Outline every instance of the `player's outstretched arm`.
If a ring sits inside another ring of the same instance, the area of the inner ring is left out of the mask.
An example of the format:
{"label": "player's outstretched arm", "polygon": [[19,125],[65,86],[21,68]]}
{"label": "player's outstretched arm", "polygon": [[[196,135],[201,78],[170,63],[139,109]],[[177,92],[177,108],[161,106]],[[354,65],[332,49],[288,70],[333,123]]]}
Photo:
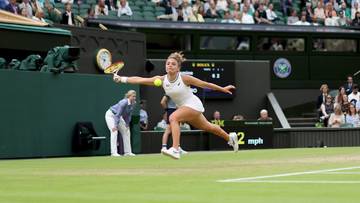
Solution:
{"label": "player's outstretched arm", "polygon": [[113,78],[114,82],[119,83],[139,84],[144,85],[155,86],[154,83],[154,82],[156,79],[160,79],[163,80],[163,77],[161,76],[156,76],[149,78],[135,76],[129,77],[121,76],[114,74]]}
{"label": "player's outstretched arm", "polygon": [[230,85],[223,87],[222,87],[218,85],[201,80],[192,76],[187,75],[183,75],[182,78],[185,84],[187,85],[191,85],[196,86],[202,88],[206,88],[222,92],[230,94],[232,94],[231,90],[235,89],[235,86],[231,85]]}

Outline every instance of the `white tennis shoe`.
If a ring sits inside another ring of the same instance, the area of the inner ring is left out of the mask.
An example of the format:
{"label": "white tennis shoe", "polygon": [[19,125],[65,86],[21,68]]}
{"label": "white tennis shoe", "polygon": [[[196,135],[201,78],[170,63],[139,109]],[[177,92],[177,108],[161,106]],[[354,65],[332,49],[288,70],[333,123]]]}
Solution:
{"label": "white tennis shoe", "polygon": [[235,132],[231,132],[229,135],[229,139],[228,144],[233,147],[234,151],[234,152],[238,152],[238,138],[236,133]]}
{"label": "white tennis shoe", "polygon": [[180,159],[180,152],[174,148],[172,147],[168,149],[163,151],[163,150],[161,151],[162,153],[163,154],[170,157],[174,159]]}

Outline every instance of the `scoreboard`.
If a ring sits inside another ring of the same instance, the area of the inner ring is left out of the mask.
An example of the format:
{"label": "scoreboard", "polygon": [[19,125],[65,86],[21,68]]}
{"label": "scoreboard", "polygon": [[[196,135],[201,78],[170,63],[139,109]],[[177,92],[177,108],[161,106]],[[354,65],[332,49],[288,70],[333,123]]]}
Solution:
{"label": "scoreboard", "polygon": [[[223,126],[221,126],[227,133],[234,132],[238,135],[238,140],[239,150],[244,149],[264,149],[273,147],[273,125],[272,121],[247,120],[240,121],[224,120]],[[215,135],[210,136],[210,148],[220,150],[229,149],[229,146],[225,145],[223,140]]]}
{"label": "scoreboard", "polygon": [[[220,86],[235,85],[235,61],[212,61],[206,60],[202,61],[198,60],[194,61],[189,60],[182,63],[181,72],[184,74],[190,75],[202,80],[216,84]],[[234,93],[231,95],[209,89],[205,89],[196,87],[192,87],[194,93],[201,99],[231,99],[234,97]]]}

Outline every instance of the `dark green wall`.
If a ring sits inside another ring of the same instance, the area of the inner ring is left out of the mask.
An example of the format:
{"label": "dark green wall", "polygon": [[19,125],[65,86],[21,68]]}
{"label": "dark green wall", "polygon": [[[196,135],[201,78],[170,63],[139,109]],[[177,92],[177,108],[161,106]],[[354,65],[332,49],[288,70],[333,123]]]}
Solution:
{"label": "dark green wall", "polygon": [[[121,85],[115,84],[110,76],[100,75],[74,74],[64,74],[56,75],[49,73],[31,72],[27,72],[7,70],[0,70],[0,90],[1,94],[0,105],[0,158],[44,157],[59,156],[88,155],[100,155],[109,154],[109,132],[106,126],[104,115],[110,105],[115,104],[118,100],[123,98],[125,93],[130,89],[139,90],[138,86],[130,85]],[[100,149],[97,151],[90,151],[75,155],[72,151],[71,146],[74,124],[79,121],[88,121],[92,122],[99,136],[106,136],[106,140],[102,142]],[[133,138],[133,152],[140,152],[140,137],[137,124],[132,134]],[[139,110],[137,107],[135,115],[138,115]]]}

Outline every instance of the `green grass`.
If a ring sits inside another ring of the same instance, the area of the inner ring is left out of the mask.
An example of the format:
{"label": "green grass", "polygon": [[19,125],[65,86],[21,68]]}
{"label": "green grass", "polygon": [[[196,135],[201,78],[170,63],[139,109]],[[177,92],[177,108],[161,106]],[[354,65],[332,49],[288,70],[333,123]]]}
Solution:
{"label": "green grass", "polygon": [[[221,183],[216,181],[218,180],[317,170],[360,166],[360,148],[311,148],[302,149],[260,150],[234,152],[193,152],[183,156],[181,160],[173,160],[160,154],[152,155],[142,155],[134,157],[97,157],[5,160],[0,161],[0,203],[42,203],[55,202],[70,203],[97,203],[112,202],[116,203],[151,202],[155,203],[170,202],[193,203],[191,202],[217,203],[248,202],[255,203],[259,202],[274,203],[288,202],[295,203],[324,202],[328,203],[339,202],[359,202],[360,183],[351,184],[291,183],[259,183],[249,182]],[[326,173],[274,178],[265,179],[269,180],[360,181],[360,169],[346,170],[355,173],[344,174]]]}

